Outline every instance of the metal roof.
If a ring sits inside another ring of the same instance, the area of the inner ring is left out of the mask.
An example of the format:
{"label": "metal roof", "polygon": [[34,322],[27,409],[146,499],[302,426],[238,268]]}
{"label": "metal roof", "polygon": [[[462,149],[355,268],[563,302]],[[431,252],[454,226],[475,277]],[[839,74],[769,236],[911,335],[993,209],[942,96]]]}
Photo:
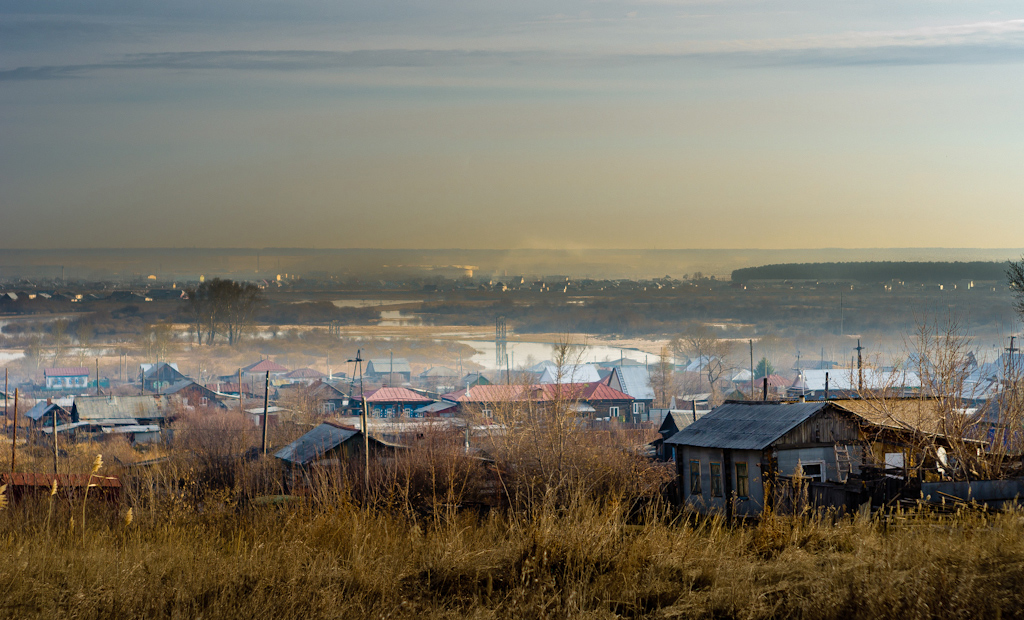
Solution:
{"label": "metal roof", "polygon": [[538,383],[543,384],[549,384],[560,383],[564,384],[583,383],[589,383],[602,380],[596,366],[589,364],[570,364],[562,367],[547,367],[541,374]]}
{"label": "metal roof", "polygon": [[77,397],[72,408],[78,421],[86,421],[104,425],[111,424],[134,424],[137,419],[147,419],[164,418],[167,414],[167,402],[163,396],[143,395],[145,396],[107,396]]}
{"label": "metal roof", "polygon": [[264,359],[247,366],[241,369],[243,373],[266,373],[264,372],[277,373],[288,372],[289,369],[268,359]]}
{"label": "metal roof", "polygon": [[90,371],[87,367],[56,367],[44,369],[44,376],[49,377],[67,377],[88,376]]}
{"label": "metal roof", "polygon": [[436,366],[430,368],[419,375],[421,378],[440,377],[451,378],[458,377],[458,373],[453,369],[441,366]]}
{"label": "metal roof", "polygon": [[396,387],[383,387],[365,395],[367,403],[375,403],[379,402],[388,403],[394,402],[409,403],[429,403],[433,400],[406,388]]}
{"label": "metal roof", "polygon": [[361,433],[357,430],[346,428],[325,421],[275,453],[275,457],[294,464],[303,465],[311,463],[323,457],[324,454],[336,448],[345,442]]}
{"label": "metal roof", "polygon": [[407,359],[403,358],[387,358],[374,358],[368,360],[366,370],[367,374],[385,374],[393,372],[396,373],[411,373],[411,368]]}
{"label": "metal roof", "polygon": [[[865,368],[861,371],[849,368],[839,368],[828,370],[802,370],[801,375],[808,391],[825,391],[825,374],[829,373],[829,390],[857,390],[861,372],[863,373],[863,385],[865,389],[919,388],[921,384],[920,378],[916,372],[902,370]],[[792,385],[799,388],[800,376]]]}
{"label": "metal roof", "polygon": [[441,412],[449,410],[453,410],[458,408],[458,404],[453,402],[443,401],[441,402],[435,402],[416,409],[415,412],[420,414]]}
{"label": "metal roof", "polygon": [[42,417],[46,415],[51,411],[56,411],[59,417],[61,415],[68,416],[69,414],[64,408],[56,404],[48,403],[45,401],[39,401],[30,409],[24,413],[25,416],[35,421],[39,421]]}
{"label": "metal roof", "polygon": [[664,443],[700,447],[745,450],[761,450],[830,405],[827,401],[826,402],[792,403],[751,404],[730,403],[717,407],[668,439]]}
{"label": "metal roof", "polygon": [[285,378],[292,379],[319,379],[327,376],[312,368],[300,368],[292,371],[284,375]]}
{"label": "metal roof", "polygon": [[651,386],[650,377],[650,372],[646,366],[622,366],[615,369],[620,381],[623,392],[639,400],[653,400],[655,396],[654,390]]}

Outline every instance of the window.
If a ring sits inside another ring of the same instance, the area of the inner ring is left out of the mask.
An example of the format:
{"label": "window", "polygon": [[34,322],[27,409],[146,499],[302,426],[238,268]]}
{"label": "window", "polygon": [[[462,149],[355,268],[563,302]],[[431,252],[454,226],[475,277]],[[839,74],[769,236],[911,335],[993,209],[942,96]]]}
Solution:
{"label": "window", "polygon": [[394,408],[390,407],[389,407],[385,410],[385,414],[384,417],[394,417]]}
{"label": "window", "polygon": [[201,397],[201,406],[207,406],[209,402],[207,397]]}
{"label": "window", "polygon": [[690,476],[690,495],[702,495],[701,483],[700,460],[689,460]]}
{"label": "window", "polygon": [[614,418],[619,416],[619,407],[617,406],[611,406],[613,407],[609,407],[609,417]]}
{"label": "window", "polygon": [[483,409],[482,412],[483,417],[487,418],[491,418],[493,414],[492,415],[492,410],[488,409]]}
{"label": "window", "polygon": [[736,476],[736,488],[737,496],[741,498],[746,498],[749,494],[748,464],[744,462],[738,462],[735,464]]}
{"label": "window", "polygon": [[722,497],[723,494],[721,463],[710,463],[711,485],[711,493],[712,497]]}
{"label": "window", "polygon": [[809,480],[820,482],[825,481],[825,469],[823,461],[816,461],[802,464],[804,477]]}
{"label": "window", "polygon": [[644,403],[640,402],[634,402],[632,406],[632,410],[634,414],[639,415],[643,414],[645,408]]}

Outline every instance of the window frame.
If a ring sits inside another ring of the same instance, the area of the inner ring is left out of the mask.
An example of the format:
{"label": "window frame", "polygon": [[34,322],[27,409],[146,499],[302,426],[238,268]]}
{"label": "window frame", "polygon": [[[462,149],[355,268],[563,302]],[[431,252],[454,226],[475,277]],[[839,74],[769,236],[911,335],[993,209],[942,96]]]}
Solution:
{"label": "window frame", "polygon": [[617,406],[610,406],[608,410],[608,414],[609,418],[618,418],[620,414],[620,408]]}
{"label": "window frame", "polygon": [[[737,495],[740,499],[747,499],[749,496],[749,466],[747,462],[741,461],[734,464],[736,484],[735,486]],[[741,466],[742,468],[742,475],[741,472]]]}
{"label": "window frame", "polygon": [[[826,469],[826,465],[824,460],[815,460],[805,463],[801,463],[804,479],[810,481],[824,482],[827,480]],[[819,474],[808,474],[807,469],[808,466],[820,466]]]}
{"label": "window frame", "polygon": [[701,464],[699,459],[692,459],[689,461],[690,473],[690,495],[699,495],[703,497],[701,478]]}
{"label": "window frame", "polygon": [[724,497],[722,474],[722,467],[721,463],[715,462],[711,462],[709,467],[710,477],[710,483],[711,497]]}

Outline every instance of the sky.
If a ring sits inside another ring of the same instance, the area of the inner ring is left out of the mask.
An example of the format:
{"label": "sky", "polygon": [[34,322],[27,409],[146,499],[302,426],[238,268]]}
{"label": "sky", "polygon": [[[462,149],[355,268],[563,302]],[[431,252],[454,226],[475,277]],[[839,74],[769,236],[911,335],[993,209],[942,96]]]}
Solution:
{"label": "sky", "polygon": [[0,4],[0,223],[5,248],[133,247],[494,248],[755,248],[1020,247],[1024,207],[1024,4],[1018,1],[942,0],[520,0],[513,2],[450,0],[159,0],[3,0]]}

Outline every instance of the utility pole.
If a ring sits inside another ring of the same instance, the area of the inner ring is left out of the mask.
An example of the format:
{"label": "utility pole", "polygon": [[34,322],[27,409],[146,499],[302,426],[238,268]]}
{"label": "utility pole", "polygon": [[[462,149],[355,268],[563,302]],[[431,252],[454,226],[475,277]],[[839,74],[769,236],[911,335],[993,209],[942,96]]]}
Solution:
{"label": "utility pole", "polygon": [[862,357],[862,352],[863,348],[861,345],[860,340],[858,337],[856,350],[857,352],[858,383],[858,392],[863,392],[863,380]]}
{"label": "utility pole", "polygon": [[54,474],[56,478],[58,471],[58,453],[57,430],[57,415],[55,410],[51,410],[53,438],[53,456]]}
{"label": "utility pole", "polygon": [[265,380],[264,409],[262,435],[262,453],[265,457],[267,453],[268,433],[268,415],[269,393],[269,372],[267,370]]}
{"label": "utility pole", "polygon": [[12,475],[15,471],[16,453],[16,446],[18,418],[18,407],[19,391],[17,387],[15,390],[14,415],[14,422],[11,447],[12,452],[11,461],[11,469]]}
{"label": "utility pole", "polygon": [[96,395],[99,396],[100,394],[99,370],[98,365],[98,358],[96,358],[95,361],[96,384]]}
{"label": "utility pole", "polygon": [[239,368],[238,373],[238,388],[239,408],[239,412],[244,416],[243,402],[242,385],[241,374],[242,376],[241,368]]}
{"label": "utility pole", "polygon": [[364,483],[366,492],[369,493],[369,451],[368,432],[367,405],[363,390],[363,379],[362,366],[361,349],[357,349],[357,354],[355,359],[348,361],[354,363],[355,369],[358,373],[360,390],[360,410],[361,422],[364,444]]}

